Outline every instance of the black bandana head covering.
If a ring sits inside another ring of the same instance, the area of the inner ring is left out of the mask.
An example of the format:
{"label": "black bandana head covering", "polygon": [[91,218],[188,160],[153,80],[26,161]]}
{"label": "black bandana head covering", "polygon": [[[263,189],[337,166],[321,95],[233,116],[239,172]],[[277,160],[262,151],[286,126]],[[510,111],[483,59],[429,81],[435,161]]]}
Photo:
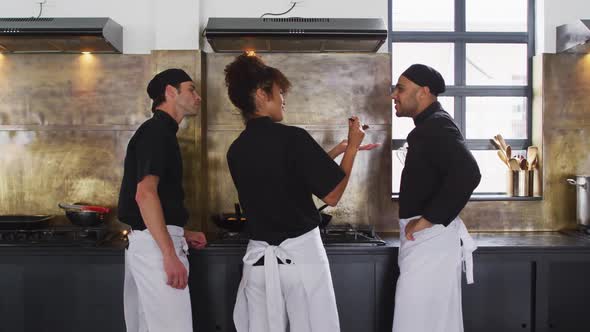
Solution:
{"label": "black bandana head covering", "polygon": [[161,72],[154,76],[154,77],[149,83],[147,87],[147,92],[150,98],[155,99],[159,96],[163,95],[167,85],[176,85],[176,84],[188,81],[193,81],[191,77],[184,71],[181,69],[172,68],[174,69],[168,69]]}
{"label": "black bandana head covering", "polygon": [[426,86],[429,87],[430,91],[433,95],[437,96],[441,93],[445,92],[445,82],[442,76],[439,72],[432,68],[428,66],[421,64],[413,64],[401,74],[416,84],[422,87]]}

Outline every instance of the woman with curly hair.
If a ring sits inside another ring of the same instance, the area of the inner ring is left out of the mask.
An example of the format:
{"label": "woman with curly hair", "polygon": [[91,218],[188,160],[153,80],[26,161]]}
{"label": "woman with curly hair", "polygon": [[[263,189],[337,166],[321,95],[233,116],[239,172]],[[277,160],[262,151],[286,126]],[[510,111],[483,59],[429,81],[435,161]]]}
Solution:
{"label": "woman with curly hair", "polygon": [[[280,124],[285,110],[285,96],[292,84],[279,69],[266,65],[258,56],[242,54],[225,68],[225,79],[230,100],[240,110],[247,126],[226,152],[228,165],[248,222],[246,231],[250,239],[244,259],[243,273],[234,310],[234,322],[238,332],[293,331],[301,332],[312,331],[333,332],[340,331],[338,315],[328,260],[319,232],[320,216],[311,196],[316,196],[332,207],[338,203],[348,183],[355,158],[365,134],[357,116],[347,119],[349,127],[348,140],[338,145],[328,153],[302,128]],[[334,162],[333,157],[345,153],[340,165]]]}

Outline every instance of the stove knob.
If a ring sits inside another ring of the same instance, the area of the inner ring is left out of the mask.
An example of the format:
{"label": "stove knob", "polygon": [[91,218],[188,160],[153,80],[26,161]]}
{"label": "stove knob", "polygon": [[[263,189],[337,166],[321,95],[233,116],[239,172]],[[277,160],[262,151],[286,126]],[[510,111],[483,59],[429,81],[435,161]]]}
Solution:
{"label": "stove knob", "polygon": [[23,241],[27,240],[27,234],[25,233],[17,233],[16,236],[16,240],[21,241]]}
{"label": "stove knob", "polygon": [[30,235],[29,239],[33,241],[39,241],[41,238],[41,234],[39,232],[35,232]]}
{"label": "stove knob", "polygon": [[15,235],[14,233],[8,232],[10,233],[5,233],[4,236],[4,240],[9,241],[14,241]]}

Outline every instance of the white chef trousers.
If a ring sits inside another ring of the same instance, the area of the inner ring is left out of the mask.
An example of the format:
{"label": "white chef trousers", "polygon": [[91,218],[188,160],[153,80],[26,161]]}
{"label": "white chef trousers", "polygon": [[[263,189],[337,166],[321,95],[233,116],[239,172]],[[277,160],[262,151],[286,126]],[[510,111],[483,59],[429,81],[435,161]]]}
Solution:
{"label": "white chef trousers", "polygon": [[[129,246],[125,253],[124,313],[127,332],[192,332],[192,313],[188,286],[184,289],[175,289],[167,284],[167,276],[163,267],[163,257],[160,249],[148,230],[140,231],[133,231],[128,234]],[[178,256],[188,272],[189,268],[187,256],[188,246],[184,237],[184,229],[177,226],[167,226]]]}

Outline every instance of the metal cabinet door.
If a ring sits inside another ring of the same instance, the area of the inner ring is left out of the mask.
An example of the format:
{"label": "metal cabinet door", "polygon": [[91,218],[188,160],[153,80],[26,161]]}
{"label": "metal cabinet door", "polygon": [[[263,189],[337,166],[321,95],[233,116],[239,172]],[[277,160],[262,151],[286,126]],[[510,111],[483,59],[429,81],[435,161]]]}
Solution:
{"label": "metal cabinet door", "polygon": [[475,254],[474,261],[474,274],[475,284],[466,285],[464,277],[462,291],[464,326],[466,332],[491,332],[532,331],[532,314],[534,263],[532,259],[512,254],[488,253]]}

